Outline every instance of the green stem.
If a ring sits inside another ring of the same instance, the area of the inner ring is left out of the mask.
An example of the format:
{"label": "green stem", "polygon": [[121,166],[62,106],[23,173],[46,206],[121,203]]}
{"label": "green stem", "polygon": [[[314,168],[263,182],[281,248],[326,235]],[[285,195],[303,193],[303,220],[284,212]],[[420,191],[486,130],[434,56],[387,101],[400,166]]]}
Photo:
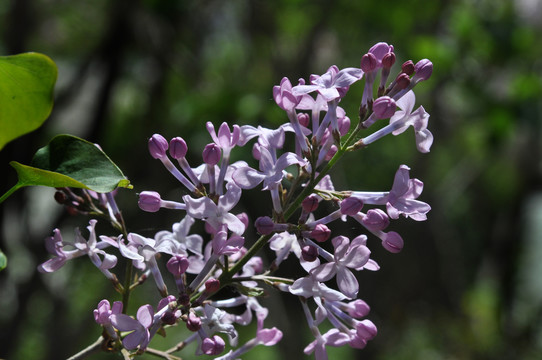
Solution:
{"label": "green stem", "polygon": [[4,194],[0,198],[0,204],[3,202],[12,194],[17,190],[22,187],[24,186],[18,183],[11,188]]}

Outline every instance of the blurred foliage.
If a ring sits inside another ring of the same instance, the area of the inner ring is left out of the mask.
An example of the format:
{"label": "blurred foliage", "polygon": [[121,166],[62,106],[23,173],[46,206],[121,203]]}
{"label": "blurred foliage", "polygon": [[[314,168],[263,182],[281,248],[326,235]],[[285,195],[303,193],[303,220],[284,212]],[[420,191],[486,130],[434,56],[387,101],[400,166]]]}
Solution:
{"label": "blurred foliage", "polygon": [[[416,87],[417,100],[431,115],[429,127],[436,139],[430,154],[417,154],[412,133],[383,139],[362,152],[349,155],[333,173],[336,188],[378,190],[391,186],[394,172],[400,164],[409,164],[413,175],[426,183],[422,199],[433,205],[427,222],[399,221],[393,228],[402,234],[407,245],[400,255],[388,254],[370,237],[369,245],[382,270],[361,276],[360,296],[373,307],[369,317],[378,325],[379,335],[363,350],[332,354],[330,358],[405,359],[539,359],[542,353],[542,295],[535,276],[523,277],[534,269],[524,255],[537,250],[542,234],[531,223],[542,212],[539,202],[526,206],[541,189],[541,174],[542,4],[526,0],[397,1],[249,0],[224,1],[128,0],[107,1],[13,0],[0,3],[0,53],[7,55],[30,50],[48,54],[59,66],[55,109],[41,130],[11,143],[1,152],[2,194],[14,183],[14,174],[7,164],[12,160],[28,163],[33,153],[58,132],[70,133],[100,144],[134,184],[136,192],[152,189],[178,198],[180,190],[172,177],[146,153],[146,140],[155,132],[187,139],[190,162],[199,163],[201,147],[210,140],[204,127],[205,121],[276,126],[287,119],[273,102],[271,89],[284,76],[294,79],[324,72],[331,65],[358,66],[361,56],[375,43],[382,40],[394,45],[399,62],[429,58],[436,65],[432,78]],[[0,307],[13,310],[0,315],[0,358],[62,359],[89,344],[100,334],[90,312],[102,297],[114,298],[106,281],[83,260],[54,274],[36,275],[35,266],[47,258],[42,241],[56,225],[68,237],[74,226],[85,227],[88,220],[70,218],[53,204],[50,193],[27,191],[0,207],[2,218],[0,246],[10,259],[10,266],[0,273]],[[278,348],[251,353],[246,358],[292,358],[311,340],[297,303],[273,294],[265,303],[272,309],[274,324],[286,333]],[[149,236],[178,220],[180,213],[140,214],[133,192],[120,191],[118,199],[131,230]],[[341,105],[355,122],[363,85],[355,84]],[[254,190],[243,206],[253,220],[263,212],[260,194]],[[351,222],[344,231],[355,237],[361,231]],[[135,294],[145,300],[150,283]],[[172,332],[164,341],[178,340]],[[250,328],[241,336],[251,338]]]}

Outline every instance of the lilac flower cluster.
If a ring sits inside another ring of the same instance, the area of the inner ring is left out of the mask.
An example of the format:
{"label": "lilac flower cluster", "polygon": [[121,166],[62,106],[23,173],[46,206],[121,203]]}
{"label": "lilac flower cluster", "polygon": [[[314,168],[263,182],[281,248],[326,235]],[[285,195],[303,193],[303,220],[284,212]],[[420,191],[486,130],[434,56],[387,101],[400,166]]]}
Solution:
{"label": "lilac flower cluster", "polygon": [[[332,65],[323,75],[311,75],[308,82],[301,78],[294,87],[287,77],[273,88],[273,99],[286,114],[288,122],[275,129],[260,127],[221,124],[217,132],[211,123],[205,124],[212,140],[202,151],[202,164],[193,167],[187,159],[188,146],[183,138],[176,137],[168,141],[157,133],[148,140],[149,152],[182,184],[186,194],[179,199],[165,200],[155,191],[144,191],[139,194],[139,208],[154,213],[162,208],[181,210],[185,216],[168,231],[158,231],[152,239],[127,231],[111,194],[100,198],[106,211],[100,213],[122,231],[118,236],[97,236],[95,229],[96,220],[90,220],[88,241],[78,231],[73,246],[64,242],[58,230],[46,241],[47,249],[55,256],[38,267],[43,273],[57,270],[68,260],[86,254],[122,295],[122,302],[102,300],[94,311],[95,321],[105,329],[103,336],[114,349],[146,351],[154,335],[168,326],[184,323],[190,334],[168,353],[179,350],[191,342],[197,342],[197,354],[215,355],[219,359],[235,359],[257,345],[272,346],[281,340],[282,331],[263,326],[269,311],[258,302],[264,284],[298,297],[314,340],[305,347],[305,354],[315,353],[316,359],[327,359],[326,346],[347,346],[362,348],[377,334],[376,326],[367,318],[370,306],[358,298],[359,286],[355,272],[365,270],[376,271],[380,267],[371,257],[367,235],[361,234],[352,239],[334,232],[330,224],[350,217],[378,239],[387,251],[399,253],[405,243],[397,232],[387,230],[390,222],[402,216],[418,221],[424,220],[431,207],[418,199],[424,183],[410,177],[410,167],[400,164],[389,191],[371,192],[335,189],[331,176],[333,166],[346,152],[357,151],[387,135],[398,135],[411,126],[414,130],[417,149],[423,153],[429,152],[434,137],[427,128],[429,116],[421,106],[415,110],[414,86],[431,76],[432,63],[426,59],[417,62],[407,61],[392,81],[388,80],[396,59],[393,46],[378,42],[362,57],[360,68],[339,68]],[[270,195],[269,215],[255,218],[235,210],[245,190],[260,187]],[[155,307],[150,304],[141,305],[134,317],[125,314],[130,291],[145,281],[151,274],[161,298]],[[359,110],[359,121],[354,125],[340,104],[352,85],[364,79],[365,83]],[[273,274],[290,255],[298,261],[304,276],[277,277]],[[111,271],[117,263],[116,256],[106,252],[106,248],[117,248],[116,254],[130,260],[123,285]],[[257,329],[254,338],[243,344],[238,344],[237,326],[250,324],[256,318]],[[231,152],[252,142],[252,160],[231,162]],[[268,264],[256,254],[267,244],[277,256]],[[213,296],[224,287],[236,287],[236,296],[218,300]],[[65,189],[60,198],[76,210],[85,202],[70,200],[71,192]],[[191,227],[197,220],[204,223],[206,234],[191,234]],[[164,277],[157,262],[166,257],[169,280]],[[254,228],[261,236],[256,240],[245,238],[248,228]],[[227,309],[244,305],[245,312],[239,316]],[[389,119],[389,123],[373,131],[369,130],[382,119]],[[320,326],[326,319],[333,327],[323,334]],[[292,138],[292,151],[284,151],[286,140]],[[336,209],[322,216],[323,207]],[[227,353],[225,337],[231,348]],[[132,270],[138,274],[134,283]],[[330,206],[319,206],[326,201]],[[380,79],[374,91],[378,74]]]}

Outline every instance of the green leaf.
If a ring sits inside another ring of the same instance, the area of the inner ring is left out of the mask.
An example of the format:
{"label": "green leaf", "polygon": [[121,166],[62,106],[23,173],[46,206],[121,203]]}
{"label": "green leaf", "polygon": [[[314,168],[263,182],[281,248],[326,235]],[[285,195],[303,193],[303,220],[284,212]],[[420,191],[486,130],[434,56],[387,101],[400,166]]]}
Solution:
{"label": "green leaf", "polygon": [[0,249],[0,271],[6,268],[7,266],[7,258],[4,253]]}
{"label": "green leaf", "polygon": [[48,145],[38,150],[32,160],[30,166],[24,165],[14,161],[10,162],[17,172],[18,176],[18,183],[0,198],[0,203],[4,201],[9,195],[21,187],[38,185],[52,187],[68,187],[89,189],[101,193],[111,192],[118,187],[133,188],[129,181],[105,153],[95,145],[87,141],[71,135],[58,135],[52,139]]}
{"label": "green leaf", "polygon": [[57,68],[54,62],[48,57],[42,54],[34,53],[25,53],[16,55],[0,57],[0,150],[10,141],[22,135],[37,129],[47,118],[51,112],[53,105],[53,91],[57,76]]}

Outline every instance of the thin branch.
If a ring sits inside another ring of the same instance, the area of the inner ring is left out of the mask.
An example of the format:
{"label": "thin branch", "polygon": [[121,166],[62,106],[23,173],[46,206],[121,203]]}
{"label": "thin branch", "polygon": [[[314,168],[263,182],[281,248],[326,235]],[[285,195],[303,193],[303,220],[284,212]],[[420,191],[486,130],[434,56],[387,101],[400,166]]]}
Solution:
{"label": "thin branch", "polygon": [[172,355],[170,353],[151,348],[147,348],[145,351],[145,352],[156,356],[161,357],[168,360],[182,360],[182,358]]}
{"label": "thin branch", "polygon": [[82,350],[76,354],[68,358],[68,360],[73,360],[84,359],[91,355],[99,352],[105,339],[100,335],[98,339],[93,343],[86,348]]}

